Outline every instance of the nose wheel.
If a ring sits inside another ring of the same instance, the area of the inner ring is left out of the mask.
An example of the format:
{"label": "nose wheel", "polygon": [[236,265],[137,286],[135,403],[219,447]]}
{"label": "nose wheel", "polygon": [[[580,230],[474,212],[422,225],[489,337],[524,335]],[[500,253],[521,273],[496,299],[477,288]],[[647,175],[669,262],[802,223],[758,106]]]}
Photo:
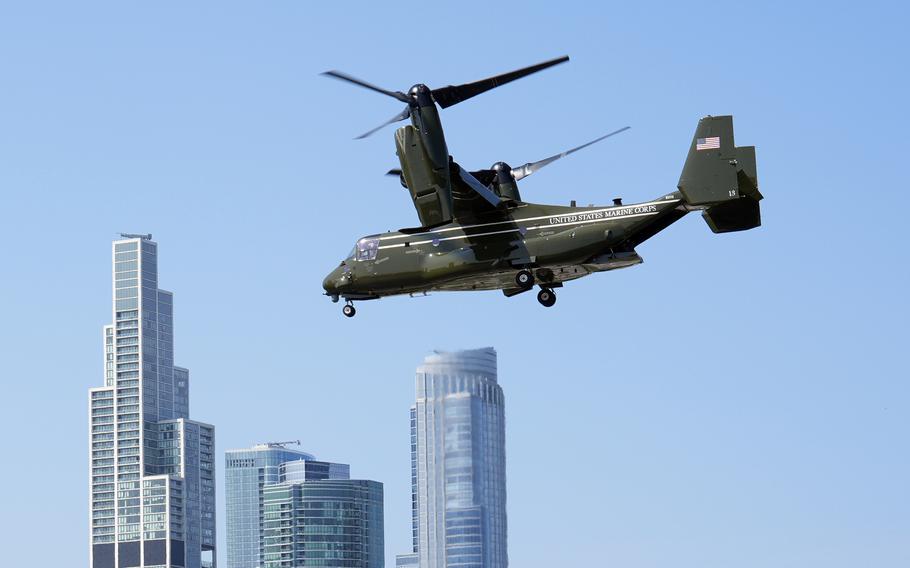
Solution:
{"label": "nose wheel", "polygon": [[349,318],[353,318],[356,314],[356,310],[352,303],[348,302],[342,309],[343,315]]}
{"label": "nose wheel", "polygon": [[552,289],[548,288],[541,288],[537,296],[537,298],[540,304],[546,307],[552,307],[556,302],[556,296]]}

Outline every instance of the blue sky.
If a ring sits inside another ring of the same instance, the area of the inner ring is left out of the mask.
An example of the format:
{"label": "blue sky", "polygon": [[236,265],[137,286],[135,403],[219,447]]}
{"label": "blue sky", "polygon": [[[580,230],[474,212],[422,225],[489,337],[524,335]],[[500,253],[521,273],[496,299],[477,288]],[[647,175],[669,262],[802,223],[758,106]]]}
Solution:
{"label": "blue sky", "polygon": [[[409,545],[408,409],[413,400],[413,370],[428,351],[495,345],[506,398],[510,556],[513,566],[598,564],[628,567],[907,566],[910,561],[910,389],[906,367],[908,260],[903,194],[907,149],[906,7],[899,3],[625,4],[617,7],[579,2],[412,4],[25,2],[0,4],[0,327],[6,467],[0,468],[1,531],[6,565],[50,566],[87,556],[86,390],[102,383],[100,333],[110,317],[109,244],[119,231],[152,232],[160,246],[161,286],[176,293],[176,361],[191,370],[191,415],[216,425],[219,452],[265,440],[298,438],[320,458],[351,463],[353,475],[385,482],[387,559]],[[562,288],[556,308],[544,310],[530,294],[505,300],[499,293],[446,294],[363,303],[353,321],[321,295],[320,281],[361,235],[417,224],[404,189],[382,173],[396,165],[391,127],[362,142],[351,139],[400,110],[396,101],[317,76],[335,67],[392,89],[469,81],[566,53],[573,61],[442,112],[450,152],[468,168],[537,160],[628,124],[633,129],[548,168],[521,184],[524,199],[552,203],[641,202],[674,189],[696,121],[705,114],[735,114],[737,144],[757,146],[764,226],[741,234],[715,235],[693,214],[638,248],[646,263],[629,270],[587,278]],[[223,560],[223,484],[218,493]]]}

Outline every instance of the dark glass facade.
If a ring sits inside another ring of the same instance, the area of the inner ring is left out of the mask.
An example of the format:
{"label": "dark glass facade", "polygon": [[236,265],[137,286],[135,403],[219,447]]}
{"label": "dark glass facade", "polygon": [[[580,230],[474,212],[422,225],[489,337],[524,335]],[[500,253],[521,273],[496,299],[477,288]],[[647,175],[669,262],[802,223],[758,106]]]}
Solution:
{"label": "dark glass facade", "polygon": [[227,568],[257,568],[263,566],[263,540],[262,525],[264,513],[262,491],[266,485],[279,483],[281,475],[279,470],[283,463],[301,460],[313,460],[313,455],[300,451],[264,444],[249,449],[229,450],[225,455],[226,517],[227,543]]}
{"label": "dark glass facade", "polygon": [[383,488],[381,483],[367,480],[322,480],[274,485],[264,488],[265,517],[264,522],[265,552],[264,568],[288,568],[302,566],[346,568],[383,568],[384,562]]}

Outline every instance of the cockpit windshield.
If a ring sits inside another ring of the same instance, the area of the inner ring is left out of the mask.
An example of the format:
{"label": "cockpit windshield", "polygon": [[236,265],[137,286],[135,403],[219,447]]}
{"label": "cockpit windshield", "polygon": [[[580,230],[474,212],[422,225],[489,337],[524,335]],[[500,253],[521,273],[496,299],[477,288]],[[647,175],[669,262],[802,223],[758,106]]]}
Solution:
{"label": "cockpit windshield", "polygon": [[378,252],[379,242],[379,238],[363,238],[358,241],[355,247],[355,260],[362,261],[368,261],[375,260]]}

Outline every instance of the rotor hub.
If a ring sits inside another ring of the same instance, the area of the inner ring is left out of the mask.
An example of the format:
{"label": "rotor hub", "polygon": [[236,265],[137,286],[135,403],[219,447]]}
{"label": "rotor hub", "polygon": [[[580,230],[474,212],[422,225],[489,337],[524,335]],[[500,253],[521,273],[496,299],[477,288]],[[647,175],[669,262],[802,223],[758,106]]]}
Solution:
{"label": "rotor hub", "polygon": [[502,184],[511,182],[513,179],[512,168],[506,163],[501,161],[492,165],[491,169],[495,174],[495,179],[497,183]]}
{"label": "rotor hub", "polygon": [[422,107],[433,105],[432,93],[431,89],[424,84],[420,83],[411,87],[408,92],[408,96],[412,102],[416,102],[417,106]]}

